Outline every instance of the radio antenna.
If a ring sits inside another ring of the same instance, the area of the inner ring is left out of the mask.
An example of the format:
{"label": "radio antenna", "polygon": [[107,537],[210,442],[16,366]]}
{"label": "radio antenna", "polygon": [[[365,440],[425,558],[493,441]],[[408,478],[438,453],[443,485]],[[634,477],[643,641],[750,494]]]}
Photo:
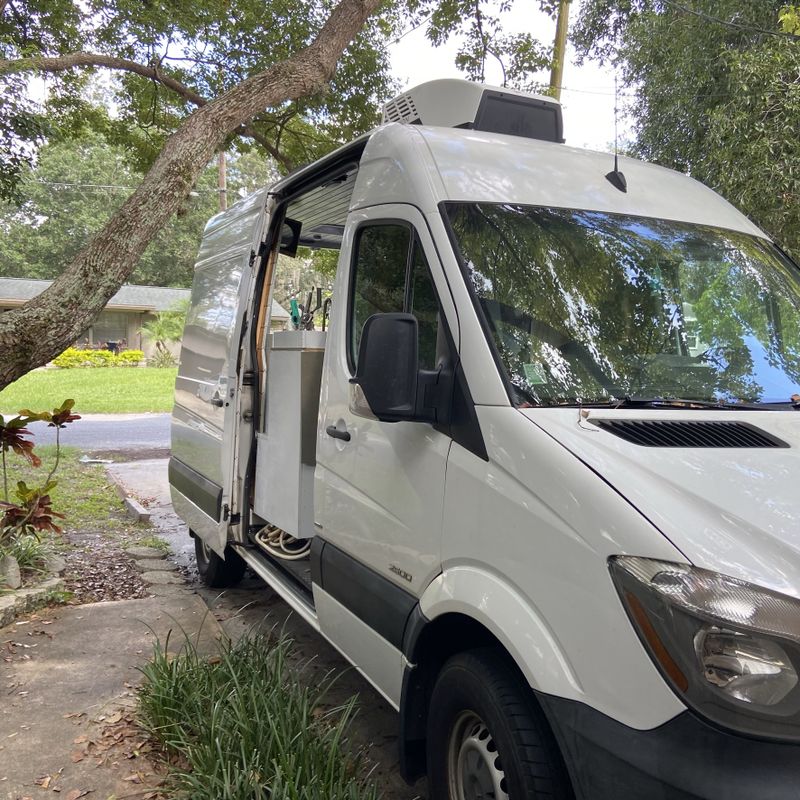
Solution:
{"label": "radio antenna", "polygon": [[612,171],[606,174],[606,179],[616,188],[623,193],[627,193],[627,182],[623,173],[619,170],[618,155],[618,101],[619,97],[618,88],[618,65],[615,65],[614,79],[615,83],[614,90],[614,167]]}

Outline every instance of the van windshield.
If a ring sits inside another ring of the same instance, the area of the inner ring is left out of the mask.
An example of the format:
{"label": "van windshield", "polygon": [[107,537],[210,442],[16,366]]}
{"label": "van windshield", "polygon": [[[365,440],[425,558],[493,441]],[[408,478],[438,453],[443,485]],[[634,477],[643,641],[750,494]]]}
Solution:
{"label": "van windshield", "polygon": [[602,403],[630,397],[692,400],[731,403],[788,404],[800,390],[800,273],[770,242],[746,234],[700,225],[598,212],[499,204],[449,203],[445,206],[471,287],[518,405],[552,405]]}

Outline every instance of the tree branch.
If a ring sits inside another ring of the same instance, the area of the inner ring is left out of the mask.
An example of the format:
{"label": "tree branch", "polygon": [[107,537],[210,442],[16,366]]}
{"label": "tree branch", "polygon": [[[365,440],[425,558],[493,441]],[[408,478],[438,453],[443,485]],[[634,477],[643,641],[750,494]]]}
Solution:
{"label": "tree branch", "polygon": [[[79,67],[100,67],[137,74],[161,84],[192,104],[201,107],[207,105],[208,100],[181,82],[166,74],[156,66],[144,65],[127,59],[101,54],[80,52],[56,57],[33,57],[11,60],[0,60],[0,75],[31,71],[48,72],[60,72]],[[270,156],[289,171],[294,164],[276,148],[268,139],[257,132],[252,126],[243,125],[235,132],[252,139],[262,146]],[[9,0],[0,0],[1,4]]]}
{"label": "tree branch", "polygon": [[280,164],[285,170],[290,171],[294,168],[295,164],[265,137],[249,125],[242,125],[235,133],[252,139],[262,146],[267,153]]}
{"label": "tree branch", "polygon": [[[243,81],[210,102],[200,105],[166,141],[163,149],[137,189],[77,255],[48,289],[21,307],[0,314],[0,388],[55,357],[82,334],[132,272],[149,242],[167,223],[189,193],[198,176],[228,136],[265,109],[319,91],[332,76],[342,52],[363,27],[369,16],[379,8],[383,0],[340,0],[312,43],[287,59]],[[70,57],[30,59],[24,68],[57,70],[82,65],[75,55]],[[0,62],[0,71],[20,70],[19,62]],[[112,57],[103,57],[105,66],[135,63]],[[153,70],[138,64],[130,70],[152,77]],[[84,65],[99,65],[94,57]]]}
{"label": "tree branch", "polygon": [[144,65],[127,59],[103,54],[79,52],[55,57],[31,57],[9,60],[0,60],[0,75],[31,71],[52,73],[65,71],[78,67],[101,67],[134,73],[155,81],[174,91],[188,101],[196,105],[204,105],[207,101],[200,95],[172,77],[163,73],[155,66]]}

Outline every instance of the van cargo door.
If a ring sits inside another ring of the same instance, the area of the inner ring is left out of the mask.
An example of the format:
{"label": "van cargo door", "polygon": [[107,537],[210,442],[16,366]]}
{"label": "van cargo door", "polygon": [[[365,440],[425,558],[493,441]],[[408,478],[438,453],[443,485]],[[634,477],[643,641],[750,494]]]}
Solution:
{"label": "van cargo door", "polygon": [[173,506],[195,534],[222,556],[227,539],[229,522],[226,510],[230,502],[232,465],[237,419],[237,359],[252,280],[254,257],[265,234],[268,219],[266,209],[268,194],[266,189],[253,194],[210,220],[206,227],[196,265],[181,351],[172,419],[172,453],[169,472]]}

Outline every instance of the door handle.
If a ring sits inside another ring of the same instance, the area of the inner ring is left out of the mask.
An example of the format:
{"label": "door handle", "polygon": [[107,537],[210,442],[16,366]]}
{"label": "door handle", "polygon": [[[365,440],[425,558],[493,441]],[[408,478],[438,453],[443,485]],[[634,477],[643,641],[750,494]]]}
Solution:
{"label": "door handle", "polygon": [[346,430],[342,430],[338,429],[335,425],[330,425],[326,427],[326,433],[330,436],[337,439],[347,442],[351,441],[351,434]]}

